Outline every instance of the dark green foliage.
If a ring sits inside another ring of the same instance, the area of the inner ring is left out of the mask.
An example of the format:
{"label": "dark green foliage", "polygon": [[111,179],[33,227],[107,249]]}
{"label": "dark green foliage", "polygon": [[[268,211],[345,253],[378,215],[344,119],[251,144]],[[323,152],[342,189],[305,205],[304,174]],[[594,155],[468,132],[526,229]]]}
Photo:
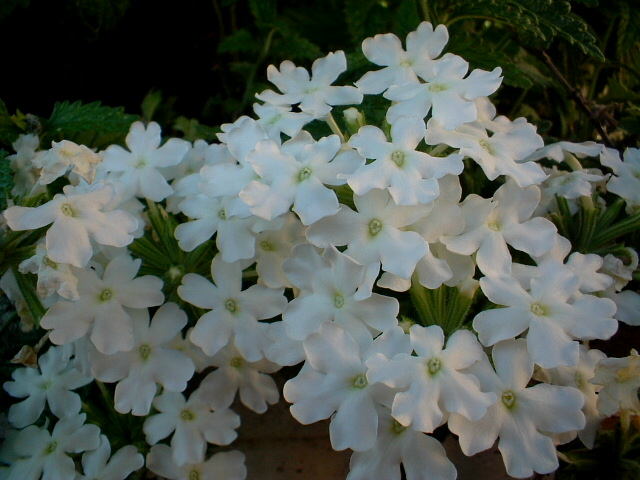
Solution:
{"label": "dark green foliage", "polygon": [[10,167],[10,162],[7,158],[8,152],[0,148],[0,211],[1,211],[7,208],[7,201],[11,196],[11,190],[14,184],[13,177],[13,172]]}
{"label": "dark green foliage", "polygon": [[43,121],[43,144],[48,144],[44,139],[58,141],[65,139],[96,148],[104,148],[114,143],[122,143],[132,123],[139,118],[135,115],[126,114],[121,106],[117,108],[102,106],[100,102],[95,102],[84,104],[79,101],[73,102],[64,101],[56,103],[49,119]]}

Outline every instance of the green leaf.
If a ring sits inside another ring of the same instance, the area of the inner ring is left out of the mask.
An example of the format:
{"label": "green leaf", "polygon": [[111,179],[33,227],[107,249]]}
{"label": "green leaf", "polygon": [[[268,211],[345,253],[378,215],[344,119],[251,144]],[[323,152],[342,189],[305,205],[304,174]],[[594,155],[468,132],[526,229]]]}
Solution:
{"label": "green leaf", "polygon": [[43,136],[50,140],[58,141],[65,139],[96,148],[105,148],[114,143],[122,143],[132,123],[138,120],[137,116],[125,113],[123,107],[112,107],[102,106],[100,102],[84,104],[79,101],[72,103],[67,101],[56,103],[49,119],[43,123]]}

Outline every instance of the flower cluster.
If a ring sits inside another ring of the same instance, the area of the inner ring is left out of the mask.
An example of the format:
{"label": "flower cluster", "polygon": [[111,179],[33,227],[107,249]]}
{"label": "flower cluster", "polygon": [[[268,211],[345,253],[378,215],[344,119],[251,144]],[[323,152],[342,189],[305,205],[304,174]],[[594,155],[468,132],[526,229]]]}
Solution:
{"label": "flower cluster", "polygon": [[[472,70],[462,57],[444,52],[449,32],[425,22],[403,42],[391,33],[364,40],[363,53],[377,67],[350,86],[333,85],[348,66],[341,50],[314,62],[310,72],[288,61],[268,68],[268,79],[279,89],[260,92],[254,118],[244,117],[223,126],[217,144],[162,138],[159,124],[134,122],[123,146],[113,145],[100,152],[64,140],[41,152],[34,137],[23,137],[15,144],[16,204],[3,212],[6,233],[46,229],[29,257],[3,275],[2,286],[15,301],[38,302],[45,312],[39,322],[53,345],[38,359],[38,369],[18,368],[3,389],[18,400],[8,412],[11,429],[1,452],[3,474],[10,480],[69,478],[120,479],[143,467],[166,478],[246,478],[243,453],[225,448],[235,440],[241,419],[232,409],[235,399],[260,414],[281,397],[271,374],[285,366],[302,365],[298,374],[285,383],[283,394],[295,419],[304,424],[330,418],[330,441],[335,450],[352,449],[349,480],[400,479],[401,464],[409,480],[450,480],[457,472],[433,433],[443,425],[458,436],[463,453],[472,455],[498,443],[508,474],[521,479],[558,468],[556,446],[577,437],[592,448],[601,418],[625,411],[640,415],[638,354],[614,359],[586,346],[590,340],[611,338],[621,322],[640,325],[640,295],[626,288],[638,263],[637,252],[627,247],[625,256],[577,251],[549,219],[562,204],[569,212],[596,208],[590,198],[621,197],[630,214],[638,210],[640,149],[629,149],[622,154],[594,143],[547,145],[527,119],[499,116],[488,98],[501,84],[501,70]],[[142,437],[112,454],[108,425],[101,423],[98,412],[80,401],[80,388],[100,396],[118,413],[141,419]],[[369,126],[362,113],[373,94],[390,101],[383,123]],[[492,196],[468,189],[466,174],[483,175],[493,188]],[[38,277],[30,296],[16,277],[29,273]],[[583,170],[578,159],[598,160],[603,170]],[[67,181],[62,191],[49,196],[47,189],[59,178]],[[326,128],[325,136],[304,129],[312,123]]]}

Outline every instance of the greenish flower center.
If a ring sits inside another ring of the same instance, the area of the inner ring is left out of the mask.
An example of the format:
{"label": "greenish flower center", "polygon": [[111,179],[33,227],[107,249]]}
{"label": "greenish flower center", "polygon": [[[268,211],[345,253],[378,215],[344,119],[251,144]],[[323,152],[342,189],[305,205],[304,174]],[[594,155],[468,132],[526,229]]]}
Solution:
{"label": "greenish flower center", "polygon": [[111,289],[107,288],[100,293],[99,298],[100,301],[105,302],[109,301],[113,296],[113,292]]}
{"label": "greenish flower center", "polygon": [[431,375],[433,375],[440,371],[442,367],[442,363],[440,359],[436,357],[435,357],[428,359],[427,366],[428,370]]}
{"label": "greenish flower center", "polygon": [[139,348],[139,353],[141,358],[145,360],[147,360],[148,359],[150,355],[152,350],[150,346],[147,344],[142,344]]}
{"label": "greenish flower center", "polygon": [[429,85],[428,89],[433,93],[438,93],[444,91],[448,89],[447,85],[443,84],[435,83],[433,83]]}
{"label": "greenish flower center", "polygon": [[188,480],[200,480],[200,475],[198,471],[196,470],[191,470],[188,475]]}
{"label": "greenish flower center", "polygon": [[336,293],[334,297],[334,304],[336,308],[341,308],[343,307],[345,303],[345,299],[343,295],[339,293]]}
{"label": "greenish flower center", "polygon": [[478,142],[482,149],[486,151],[486,152],[490,154],[494,154],[494,151],[489,141],[485,139],[482,139]]}
{"label": "greenish flower center", "polygon": [[137,169],[143,169],[148,163],[147,159],[143,157],[141,159],[140,157],[135,165],[136,170]]}
{"label": "greenish flower center", "polygon": [[54,452],[57,448],[58,444],[57,441],[52,441],[47,447],[45,450],[45,454],[50,454]]}
{"label": "greenish flower center", "polygon": [[264,240],[259,243],[262,250],[267,251],[273,251],[274,249],[273,245],[268,241]]}
{"label": "greenish flower center", "polygon": [[57,270],[58,266],[58,264],[50,259],[49,257],[45,255],[42,260],[42,262],[44,265],[49,267],[55,270]]}
{"label": "greenish flower center", "polygon": [[195,419],[195,414],[189,410],[184,409],[180,414],[180,418],[183,420],[187,421],[191,421]]}
{"label": "greenish flower center", "polygon": [[542,316],[545,315],[545,309],[538,303],[534,303],[530,306],[530,310],[534,315],[538,316]]}
{"label": "greenish flower center", "polygon": [[404,163],[405,159],[405,153],[401,151],[394,151],[391,156],[391,160],[399,167],[402,167]]}
{"label": "greenish flower center", "polygon": [[393,422],[391,429],[394,434],[398,435],[402,433],[408,428],[404,426],[394,419]]}
{"label": "greenish flower center", "polygon": [[515,404],[516,400],[516,396],[512,391],[508,390],[502,393],[501,398],[502,403],[508,408],[511,409]]}
{"label": "greenish flower center", "polygon": [[353,386],[356,388],[360,389],[365,388],[368,384],[368,382],[365,375],[361,374],[356,376],[353,380]]}
{"label": "greenish flower center", "polygon": [[49,381],[44,382],[41,389],[46,390],[50,389],[53,383],[51,380],[47,380]]}
{"label": "greenish flower center", "polygon": [[308,167],[304,167],[299,171],[298,176],[298,181],[301,182],[307,179],[311,176],[312,172],[312,170]]}
{"label": "greenish flower center", "polygon": [[233,313],[236,312],[237,308],[237,304],[235,300],[233,299],[227,299],[225,302],[225,308],[229,311]]}
{"label": "greenish flower center", "polygon": [[62,213],[66,216],[75,217],[75,213],[71,205],[66,203],[61,205],[61,209]]}
{"label": "greenish flower center", "polygon": [[383,228],[383,224],[380,220],[376,219],[373,219],[369,222],[368,226],[369,232],[371,236],[375,236],[381,232]]}
{"label": "greenish flower center", "polygon": [[223,220],[225,220],[227,219],[226,212],[224,209],[221,209],[218,213],[218,217]]}
{"label": "greenish flower center", "polygon": [[240,357],[235,357],[231,359],[230,364],[232,367],[237,368],[238,368],[242,367],[243,363],[243,359]]}

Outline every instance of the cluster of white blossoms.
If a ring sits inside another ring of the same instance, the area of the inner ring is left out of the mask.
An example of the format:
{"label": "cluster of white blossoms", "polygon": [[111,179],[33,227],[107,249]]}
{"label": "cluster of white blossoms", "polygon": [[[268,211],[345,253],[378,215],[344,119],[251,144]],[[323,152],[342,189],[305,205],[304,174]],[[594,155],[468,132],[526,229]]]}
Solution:
{"label": "cluster of white blossoms", "polygon": [[[463,58],[443,51],[449,38],[445,27],[423,23],[402,42],[392,33],[364,40],[363,54],[376,66],[352,86],[332,85],[348,67],[342,50],[315,61],[310,72],[288,61],[268,69],[268,79],[280,90],[259,93],[254,118],[244,117],[223,126],[216,144],[162,138],[159,124],[134,122],[123,146],[114,145],[100,152],[64,140],[41,152],[35,135],[24,135],[15,143],[15,204],[3,212],[5,231],[44,230],[32,256],[5,274],[0,285],[24,313],[27,299],[15,275],[36,274],[38,298],[46,310],[39,324],[54,344],[39,358],[37,368],[17,368],[3,389],[17,399],[8,412],[9,429],[1,453],[1,475],[9,480],[66,479],[121,480],[142,467],[166,479],[245,479],[244,454],[231,448],[241,421],[232,408],[235,399],[259,414],[280,399],[272,374],[284,366],[302,365],[297,375],[286,382],[283,393],[293,416],[303,425],[330,418],[330,440],[335,450],[353,449],[348,480],[400,480],[402,466],[408,480],[451,480],[457,471],[432,433],[445,424],[458,438],[463,452],[469,456],[498,444],[508,473],[519,479],[558,468],[556,446],[578,437],[591,448],[601,419],[622,411],[639,415],[640,360],[636,351],[626,358],[610,358],[588,347],[588,340],[611,338],[621,322],[640,325],[640,295],[625,288],[638,264],[637,252],[627,247],[625,258],[577,253],[547,217],[559,196],[575,211],[597,191],[622,198],[631,214],[640,208],[640,150],[629,148],[623,154],[592,142],[545,145],[530,122],[498,116],[488,97],[501,85],[501,70],[472,70]],[[139,273],[145,264],[144,248],[164,241],[155,231],[144,237],[157,213],[180,220],[174,235],[184,258],[191,251],[206,262],[205,269],[173,264],[163,277]],[[113,442],[91,421],[90,398],[81,398],[94,383],[119,413],[143,418],[141,442],[110,452]],[[368,125],[358,107],[374,94],[390,101],[381,125]],[[470,170],[485,177],[493,196],[464,191],[459,177]],[[472,298],[483,294],[488,307],[464,321]],[[600,158],[602,170],[582,170],[579,158]],[[334,133],[317,138],[304,128],[312,122]],[[51,198],[45,192],[63,176],[68,184]],[[347,130],[338,128],[335,106],[343,108]]]}

